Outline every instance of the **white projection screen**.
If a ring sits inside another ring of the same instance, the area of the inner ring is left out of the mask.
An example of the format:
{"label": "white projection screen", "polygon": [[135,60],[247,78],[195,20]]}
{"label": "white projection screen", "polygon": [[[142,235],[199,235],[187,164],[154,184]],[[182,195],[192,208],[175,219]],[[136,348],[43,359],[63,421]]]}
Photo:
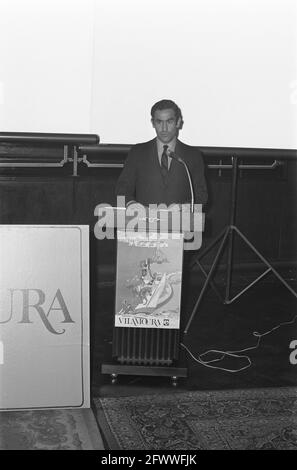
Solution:
{"label": "white projection screen", "polygon": [[[1,11],[1,50],[0,101],[1,105],[0,122],[2,129],[8,131],[75,132],[98,133],[101,143],[130,144],[151,139],[154,135],[150,120],[150,108],[155,101],[168,97],[178,103],[183,112],[184,126],[180,134],[180,139],[192,145],[270,148],[297,148],[297,2],[293,0],[61,0],[10,0],[0,1]],[[20,16],[15,4],[22,4]]]}

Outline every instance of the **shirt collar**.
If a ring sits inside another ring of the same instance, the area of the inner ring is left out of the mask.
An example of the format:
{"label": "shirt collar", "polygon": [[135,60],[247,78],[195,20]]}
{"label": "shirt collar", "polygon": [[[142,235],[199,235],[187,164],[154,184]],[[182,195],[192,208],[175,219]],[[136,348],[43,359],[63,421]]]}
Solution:
{"label": "shirt collar", "polygon": [[157,138],[157,142],[158,154],[162,154],[164,145],[167,145],[169,150],[174,152],[175,150],[176,143],[177,139],[178,138],[174,137],[171,142],[165,144],[162,142]]}

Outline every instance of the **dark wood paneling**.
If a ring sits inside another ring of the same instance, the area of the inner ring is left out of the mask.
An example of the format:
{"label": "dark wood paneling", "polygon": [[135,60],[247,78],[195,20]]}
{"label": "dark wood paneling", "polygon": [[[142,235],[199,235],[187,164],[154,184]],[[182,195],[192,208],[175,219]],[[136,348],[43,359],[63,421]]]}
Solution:
{"label": "dark wood paneling", "polygon": [[0,183],[0,224],[71,224],[73,213],[73,181],[69,178],[60,178],[50,179],[42,177],[33,179],[30,177],[27,178],[22,177],[18,178],[1,178]]}

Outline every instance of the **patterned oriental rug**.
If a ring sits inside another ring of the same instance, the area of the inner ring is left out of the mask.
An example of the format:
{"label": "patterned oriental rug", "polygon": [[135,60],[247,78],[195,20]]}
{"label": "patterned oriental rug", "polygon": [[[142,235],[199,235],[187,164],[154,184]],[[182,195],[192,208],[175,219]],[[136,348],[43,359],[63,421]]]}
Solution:
{"label": "patterned oriental rug", "polygon": [[273,388],[242,390],[201,392],[197,391],[166,394],[113,398],[98,398],[94,400],[101,429],[108,444],[110,450],[131,450],[135,449],[156,450],[253,450],[262,449],[297,450],[297,388]]}
{"label": "patterned oriental rug", "polygon": [[4,411],[0,413],[0,450],[104,450],[103,443],[95,418],[91,409],[78,409],[74,410],[70,409],[56,410],[50,410]]}

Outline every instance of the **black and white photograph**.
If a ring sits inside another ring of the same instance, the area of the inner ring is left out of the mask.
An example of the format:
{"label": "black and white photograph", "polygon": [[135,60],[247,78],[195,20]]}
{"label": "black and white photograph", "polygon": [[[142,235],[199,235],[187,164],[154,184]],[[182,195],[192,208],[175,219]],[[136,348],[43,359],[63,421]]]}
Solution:
{"label": "black and white photograph", "polygon": [[265,451],[297,450],[297,1],[289,0],[0,0],[0,449],[17,456],[16,451],[52,451],[31,453],[29,458],[48,455],[58,459],[67,450],[80,451],[70,455],[91,458],[95,465],[119,465],[133,469],[143,465],[172,465],[193,468],[214,463],[213,457],[242,464],[241,454],[212,451],[245,451],[254,464]]}

